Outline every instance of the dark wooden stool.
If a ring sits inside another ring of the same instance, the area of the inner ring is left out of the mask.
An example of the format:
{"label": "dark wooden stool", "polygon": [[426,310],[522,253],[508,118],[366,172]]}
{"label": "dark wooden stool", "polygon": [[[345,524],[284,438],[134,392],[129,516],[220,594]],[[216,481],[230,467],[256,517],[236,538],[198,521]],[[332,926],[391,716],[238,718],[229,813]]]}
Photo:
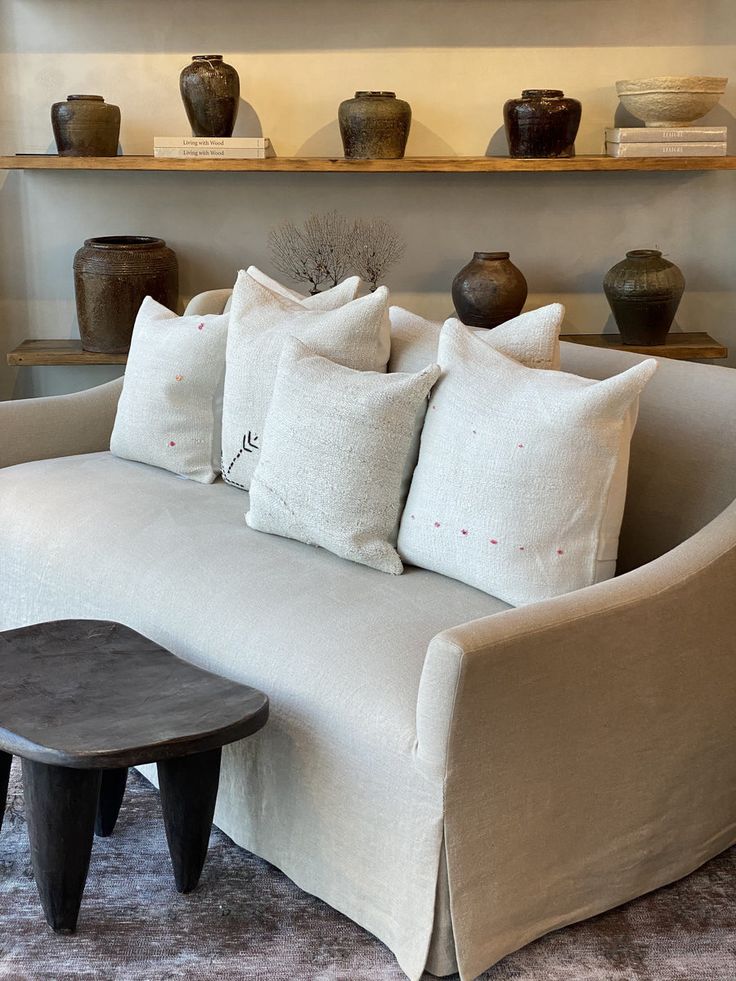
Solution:
{"label": "dark wooden stool", "polygon": [[178,891],[187,893],[196,887],[205,860],[218,789],[221,747],[258,731],[268,719],[268,699],[263,693],[192,666],[126,626],[108,621],[68,620],[38,624],[0,634],[0,828],[4,811],[12,755],[21,756],[26,813],[34,874],[47,921],[54,930],[71,933],[75,929],[89,865],[94,832],[105,837],[113,831],[122,800],[130,765],[157,762],[165,829]]}

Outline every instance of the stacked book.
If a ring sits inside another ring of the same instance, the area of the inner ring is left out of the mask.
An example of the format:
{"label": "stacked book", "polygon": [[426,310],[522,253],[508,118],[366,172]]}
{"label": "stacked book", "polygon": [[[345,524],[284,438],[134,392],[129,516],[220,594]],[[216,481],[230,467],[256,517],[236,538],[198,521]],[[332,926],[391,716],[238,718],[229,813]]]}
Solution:
{"label": "stacked book", "polygon": [[727,151],[727,127],[697,127],[677,128],[630,127],[606,129],[606,154],[613,157],[660,157],[681,156],[688,157],[711,156],[725,156]]}
{"label": "stacked book", "polygon": [[270,139],[262,137],[255,138],[237,137],[220,138],[216,137],[154,137],[154,157],[165,158],[209,158],[232,159],[262,159],[273,156]]}

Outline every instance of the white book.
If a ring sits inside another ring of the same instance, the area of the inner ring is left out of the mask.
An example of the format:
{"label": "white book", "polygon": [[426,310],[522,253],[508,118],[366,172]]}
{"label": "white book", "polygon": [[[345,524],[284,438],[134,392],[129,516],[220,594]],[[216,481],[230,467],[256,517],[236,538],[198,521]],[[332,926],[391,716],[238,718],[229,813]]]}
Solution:
{"label": "white book", "polygon": [[711,143],[701,142],[685,143],[606,143],[607,155],[618,158],[629,157],[672,157],[676,156],[689,157],[702,157],[725,156],[727,151],[727,145],[724,141]]}
{"label": "white book", "polygon": [[658,127],[645,127],[607,128],[605,132],[607,142],[612,143],[661,143],[684,142],[688,143],[705,142],[725,142],[727,138],[727,130],[726,126],[712,127],[662,128]]}
{"label": "white book", "polygon": [[222,149],[214,148],[184,148],[156,147],[153,154],[155,158],[187,158],[210,159],[266,159],[276,155],[268,148],[233,148]]}
{"label": "white book", "polygon": [[154,149],[161,147],[180,148],[203,148],[234,149],[265,148],[270,146],[270,139],[265,137],[251,138],[242,137],[236,138],[232,137],[226,138],[209,137],[175,136],[167,137],[154,137]]}

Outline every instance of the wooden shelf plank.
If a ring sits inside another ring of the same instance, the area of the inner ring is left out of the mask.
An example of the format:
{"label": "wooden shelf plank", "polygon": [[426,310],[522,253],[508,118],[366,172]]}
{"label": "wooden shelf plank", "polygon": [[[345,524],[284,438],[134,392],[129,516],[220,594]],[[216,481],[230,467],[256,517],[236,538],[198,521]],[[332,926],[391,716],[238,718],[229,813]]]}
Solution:
{"label": "wooden shelf plank", "polygon": [[[628,352],[675,359],[723,359],[728,357],[728,348],[704,332],[669,334],[664,345],[648,346],[623,345],[619,334],[566,334],[561,336],[562,341],[614,350],[623,350]],[[7,363],[13,366],[50,365],[124,365],[127,360],[127,354],[106,354],[83,351],[79,339],[36,339],[24,341],[16,348],[7,354]]]}
{"label": "wooden shelf plank", "polygon": [[172,159],[130,155],[111,157],[62,157],[46,154],[20,154],[0,157],[0,170],[127,171],[230,172],[329,172],[352,173],[486,173],[513,172],[686,171],[736,170],[736,156],[718,157],[617,158],[600,155],[585,155],[572,158],[522,159],[499,156],[410,157],[394,160],[357,160],[328,157],[279,157],[239,160],[215,158]]}
{"label": "wooden shelf plank", "polygon": [[7,353],[7,363],[12,366],[93,365],[124,365],[127,361],[127,354],[108,354],[83,351],[80,339],[36,339],[23,341],[17,348]]}
{"label": "wooden shelf plank", "polygon": [[669,333],[663,345],[644,346],[623,344],[619,333],[593,334],[563,334],[560,339],[562,341],[613,350],[620,350],[638,354],[681,360],[698,359],[723,359],[728,357],[728,348],[704,332]]}

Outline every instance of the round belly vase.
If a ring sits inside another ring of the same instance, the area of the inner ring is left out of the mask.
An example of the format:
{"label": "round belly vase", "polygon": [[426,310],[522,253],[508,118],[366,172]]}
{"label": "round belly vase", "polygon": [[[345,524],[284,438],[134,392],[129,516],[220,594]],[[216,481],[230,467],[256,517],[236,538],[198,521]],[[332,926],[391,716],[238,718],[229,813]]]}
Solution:
{"label": "round belly vase", "polygon": [[235,68],[225,62],[222,55],[194,55],[191,64],[183,69],[180,75],[180,91],[193,136],[225,138],[231,137],[238,114],[240,91],[239,77]]}
{"label": "round belly vase", "polygon": [[398,159],[404,156],[410,129],[412,113],[409,103],[396,97],[395,92],[381,91],[357,91],[353,99],[344,100],[338,108],[338,119],[345,157],[355,159]]}
{"label": "round belly vase", "polygon": [[83,350],[101,353],[125,353],[129,350],[135,319],[143,299],[148,295],[172,310],[176,310],[178,299],[178,263],[175,253],[159,238],[139,236],[113,236],[87,239],[75,256],[73,267],[77,314]]}
{"label": "round belly vase", "polygon": [[528,290],[526,279],[521,272],[510,260],[510,252],[475,252],[471,261],[455,276],[452,286],[452,297],[459,319],[468,327],[493,328],[519,315],[527,298]]}
{"label": "round belly vase", "polygon": [[671,327],[685,287],[685,279],[680,269],[673,263],[663,258],[661,251],[648,249],[640,249],[627,252],[626,258],[612,267],[605,275],[603,287],[624,344],[644,346],[663,344]]}
{"label": "round belly vase", "polygon": [[508,100],[504,106],[504,121],[510,156],[519,158],[575,157],[575,141],[581,120],[582,106],[577,99],[565,97],[561,90],[547,89],[528,89],[522,91],[521,98]]}
{"label": "round belly vase", "polygon": [[66,101],[53,104],[51,108],[51,122],[58,153],[61,156],[117,156],[121,117],[119,106],[105,103],[103,96],[97,95],[69,95]]}

